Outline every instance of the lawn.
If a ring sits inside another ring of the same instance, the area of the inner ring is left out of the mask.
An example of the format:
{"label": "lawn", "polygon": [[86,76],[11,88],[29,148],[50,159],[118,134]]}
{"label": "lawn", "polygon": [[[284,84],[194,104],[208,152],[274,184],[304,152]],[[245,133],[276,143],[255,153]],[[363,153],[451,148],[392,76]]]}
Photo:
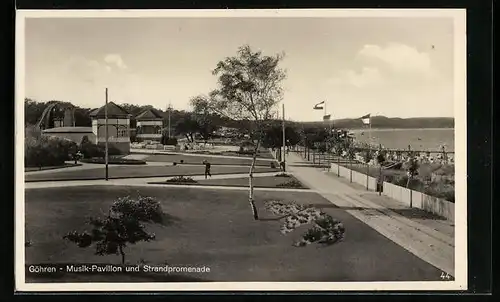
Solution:
{"label": "lawn", "polygon": [[26,172],[40,171],[47,170],[61,169],[70,167],[81,166],[81,164],[77,164],[65,163],[64,165],[58,166],[54,166],[36,167],[25,167],[24,170]]}
{"label": "lawn", "polygon": [[[248,202],[248,193],[244,191],[176,188],[104,186],[94,187],[65,187],[27,190],[25,199],[26,221],[25,235],[32,245],[26,248],[26,264],[49,263],[99,263],[120,264],[120,257],[116,255],[102,256],[95,255],[92,248],[83,249],[63,240],[62,236],[69,231],[86,229],[85,222],[88,216],[103,215],[117,197],[140,194],[157,198],[170,218],[170,224],[165,226],[150,226],[149,230],[156,234],[156,240],[148,243],[140,243],[126,248],[126,262],[132,265],[142,261],[150,265],[168,263],[173,266],[207,266],[211,272],[202,274],[167,275],[160,273],[145,275],[80,274],[66,275],[61,279],[45,278],[31,274],[26,277],[27,282],[102,282],[193,281],[199,278],[205,281],[408,281],[439,281],[440,271],[401,248],[343,210],[334,206],[317,194],[307,192],[255,191],[255,200],[262,220],[254,222]],[[291,245],[306,230],[300,229],[285,236],[279,232],[281,222],[263,208],[266,200],[294,201],[314,205],[341,221],[346,229],[346,237],[343,241],[327,247],[316,245],[299,248]]]}
{"label": "lawn", "polygon": [[[155,154],[157,155],[152,155],[144,159],[145,161],[150,162],[175,162],[180,163],[182,159],[186,164],[200,164],[200,166],[205,159],[213,165],[239,165],[250,166],[252,161],[250,157],[246,158],[243,155],[241,159],[233,158],[229,158],[210,156],[196,156],[173,154]],[[263,166],[270,167],[271,161],[256,160],[256,166]]]}
{"label": "lawn", "polygon": [[[268,188],[277,188],[277,185],[293,180],[298,181],[295,177],[292,176],[290,177],[263,176],[261,177],[253,177],[253,183],[255,187]],[[215,179],[199,180],[196,185],[202,185],[225,186],[235,186],[240,187],[249,185],[248,177],[243,177],[239,178]],[[302,189],[308,189],[303,183],[302,185]]]}
{"label": "lawn", "polygon": [[[165,166],[109,166],[109,178],[113,179],[120,178],[151,177],[159,177],[200,175],[204,175],[204,166],[185,166],[179,165],[175,166],[166,164]],[[36,181],[69,180],[103,179],[106,176],[104,166],[101,168],[85,169],[81,170],[65,171],[60,171],[52,173],[34,174],[25,174],[25,182]],[[211,173],[214,175],[221,174],[248,173],[249,167],[211,166]],[[266,167],[255,167],[255,172],[270,172],[279,170]]]}

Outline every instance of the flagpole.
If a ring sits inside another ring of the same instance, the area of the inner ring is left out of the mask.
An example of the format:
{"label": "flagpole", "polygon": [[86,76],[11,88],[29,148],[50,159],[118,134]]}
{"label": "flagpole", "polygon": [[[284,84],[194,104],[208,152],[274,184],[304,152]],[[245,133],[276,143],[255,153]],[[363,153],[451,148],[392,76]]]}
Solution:
{"label": "flagpole", "polygon": [[372,139],[372,131],[371,116],[370,114],[369,121],[369,145],[370,143],[369,148],[369,153],[371,157],[371,153]]}

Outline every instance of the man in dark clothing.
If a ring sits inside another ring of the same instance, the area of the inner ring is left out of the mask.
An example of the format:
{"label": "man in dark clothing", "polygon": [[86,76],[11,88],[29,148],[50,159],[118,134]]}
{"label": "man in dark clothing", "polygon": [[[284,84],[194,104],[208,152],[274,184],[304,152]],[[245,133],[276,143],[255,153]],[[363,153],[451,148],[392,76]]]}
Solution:
{"label": "man in dark clothing", "polygon": [[204,160],[203,162],[205,165],[205,178],[206,180],[208,175],[209,176],[211,177],[211,175],[210,171],[211,165],[207,160]]}

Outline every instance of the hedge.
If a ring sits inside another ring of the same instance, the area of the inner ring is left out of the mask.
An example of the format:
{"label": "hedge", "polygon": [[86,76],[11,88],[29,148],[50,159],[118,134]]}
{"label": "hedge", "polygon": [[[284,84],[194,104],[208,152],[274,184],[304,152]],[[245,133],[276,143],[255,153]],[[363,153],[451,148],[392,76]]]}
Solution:
{"label": "hedge", "polygon": [[25,138],[25,167],[40,167],[64,165],[64,162],[71,159],[70,154],[77,152],[77,144],[68,140],[55,137],[42,136],[38,138],[32,137]]}
{"label": "hedge", "polygon": [[[93,157],[104,158],[105,156],[105,146],[101,145],[94,144],[89,142],[83,142],[80,146],[80,151],[84,157],[85,158],[95,158]],[[117,155],[121,155],[122,153],[120,150],[111,144],[109,144],[108,147],[108,155],[112,156]]]}

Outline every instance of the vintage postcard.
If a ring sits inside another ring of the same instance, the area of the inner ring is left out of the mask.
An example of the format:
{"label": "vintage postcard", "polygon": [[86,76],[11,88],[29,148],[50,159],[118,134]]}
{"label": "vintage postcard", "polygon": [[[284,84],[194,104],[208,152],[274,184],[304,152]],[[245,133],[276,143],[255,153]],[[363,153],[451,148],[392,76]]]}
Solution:
{"label": "vintage postcard", "polygon": [[271,291],[467,290],[466,105],[466,52],[465,9],[401,10],[282,9],[278,10],[81,10],[17,11],[16,46],[16,291]]}

